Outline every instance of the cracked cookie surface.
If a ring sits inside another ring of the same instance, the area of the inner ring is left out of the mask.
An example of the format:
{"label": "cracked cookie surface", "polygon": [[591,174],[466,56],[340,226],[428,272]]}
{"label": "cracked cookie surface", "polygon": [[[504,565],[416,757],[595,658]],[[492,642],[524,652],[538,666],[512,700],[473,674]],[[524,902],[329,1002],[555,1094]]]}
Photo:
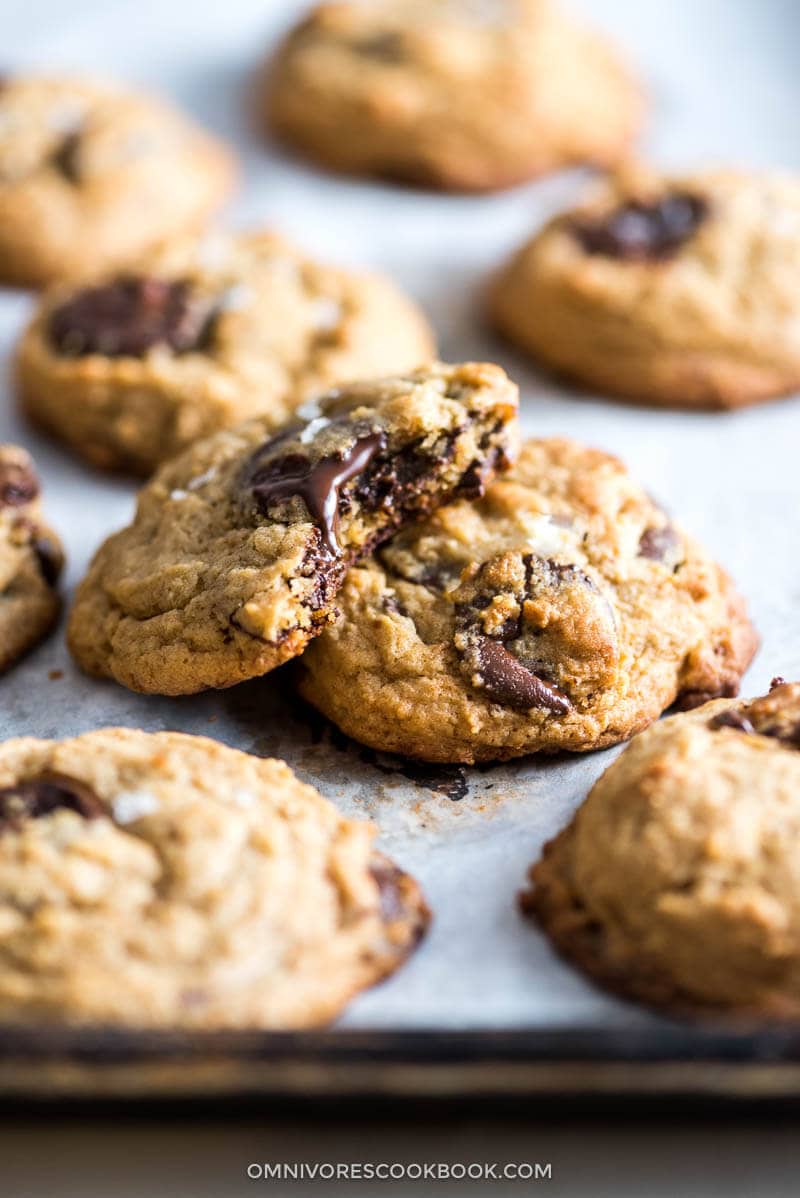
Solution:
{"label": "cracked cookie surface", "polygon": [[432,761],[457,762],[503,759],[539,751],[590,750],[617,743],[646,726],[677,700],[693,705],[715,695],[733,694],[758,642],[740,598],[723,570],[667,517],[613,457],[566,439],[527,440],[512,471],[488,485],[483,499],[448,504],[423,523],[400,532],[370,560],[350,569],[338,598],[341,616],[308,650],[298,666],[300,693],[350,736],[377,749]]}
{"label": "cracked cookie surface", "polygon": [[128,262],[166,237],[200,228],[231,191],[234,174],[233,159],[225,147],[167,104],[156,99],[76,79],[7,76],[0,87],[0,278],[7,283],[37,286],[58,279],[75,277]]}
{"label": "cracked cookie surface", "polygon": [[547,366],[590,387],[621,398],[678,407],[733,408],[784,395],[800,387],[800,303],[796,281],[800,267],[800,179],[787,175],[711,171],[687,177],[667,177],[632,169],[593,191],[583,206],[552,221],[518,252],[493,283],[490,300],[491,316],[502,331]]}
{"label": "cracked cookie surface", "polygon": [[293,1028],[331,1021],[355,993],[395,970],[413,950],[428,922],[427,908],[415,882],[374,849],[374,827],[345,818],[313,788],[300,782],[283,761],[256,758],[201,737],[113,728],[58,742],[24,738],[0,744],[0,1018],[25,1022],[195,1028]]}
{"label": "cracked cookie surface", "polygon": [[530,874],[531,887],[521,896],[524,909],[537,919],[560,952],[599,983],[621,994],[678,1015],[748,1015],[795,1019],[800,1011],[800,688],[777,679],[768,695],[752,701],[718,701],[662,721],[635,739],[596,784],[568,827],[548,846]]}
{"label": "cracked cookie surface", "polygon": [[384,0],[380,3],[348,2],[321,4],[292,32],[265,73],[263,108],[269,124],[288,142],[333,169],[458,190],[489,190],[505,187],[576,161],[610,165],[624,156],[641,123],[642,105],[637,86],[607,40],[571,20],[550,0]]}
{"label": "cracked cookie surface", "polygon": [[69,645],[80,665],[90,673],[111,676],[134,690],[166,694],[190,693],[209,687],[224,687],[268,671],[297,654],[335,615],[334,601],[348,565],[370,551],[405,522],[419,518],[455,494],[478,494],[495,469],[504,467],[515,446],[517,390],[499,367],[479,363],[451,367],[438,364],[405,376],[347,385],[335,390],[282,432],[271,436],[268,421],[254,420],[198,443],[161,469],[141,493],[134,522],[102,545],[77,593],[68,628]]}
{"label": "cracked cookie surface", "polygon": [[0,672],[6,670],[21,656],[41,640],[54,624],[60,612],[61,602],[56,588],[63,564],[63,554],[59,538],[42,520],[39,482],[32,460],[24,449],[7,444],[0,446]]}
{"label": "cracked cookie surface", "polygon": [[230,235],[216,234],[172,243],[138,263],[139,274],[110,275],[80,288],[58,287],[44,297],[18,347],[16,369],[21,404],[34,421],[98,466],[146,474],[197,439],[261,413],[280,426],[300,403],[343,380],[381,375],[422,365],[435,355],[434,338],[421,312],[388,279],[325,266],[312,260],[274,232],[254,231]]}

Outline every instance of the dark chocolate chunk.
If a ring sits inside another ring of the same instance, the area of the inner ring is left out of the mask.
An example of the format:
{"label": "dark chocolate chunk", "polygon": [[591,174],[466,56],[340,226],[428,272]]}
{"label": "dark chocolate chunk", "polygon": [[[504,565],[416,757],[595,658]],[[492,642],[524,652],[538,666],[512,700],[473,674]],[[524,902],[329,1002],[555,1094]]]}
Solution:
{"label": "dark chocolate chunk", "polygon": [[524,710],[534,707],[542,707],[559,714],[566,714],[570,709],[571,705],[567,697],[561,691],[542,680],[520,663],[501,641],[496,641],[486,637],[478,643],[478,661],[484,688],[490,696],[506,706]]}
{"label": "dark chocolate chunk", "polygon": [[381,601],[383,610],[391,614],[406,616],[407,614],[396,595],[384,594]]}
{"label": "dark chocolate chunk", "polygon": [[0,459],[0,507],[17,507],[24,506],[33,501],[39,495],[39,485],[37,476],[30,463],[11,460]]}
{"label": "dark chocolate chunk", "polygon": [[135,276],[123,276],[111,283],[79,291],[50,314],[48,335],[58,352],[68,356],[99,354],[111,357],[129,356],[140,357],[156,345],[164,345],[177,354],[200,350],[207,344],[213,317],[211,303],[193,295],[187,282]]}
{"label": "dark chocolate chunk", "polygon": [[0,789],[0,832],[10,829],[19,829],[26,820],[44,817],[59,809],[71,810],[86,819],[94,819],[106,814],[106,808],[96,794],[84,783],[59,774],[45,774],[39,777]]}
{"label": "dark chocolate chunk", "polygon": [[795,749],[800,748],[800,721],[789,721],[785,719],[779,719],[772,723],[756,725],[754,730],[760,735],[769,737],[778,740],[784,744]]}
{"label": "dark chocolate chunk", "polygon": [[638,550],[639,556],[659,562],[663,562],[680,548],[680,539],[671,524],[661,527],[650,527],[643,532],[640,538]]}
{"label": "dark chocolate chunk", "polygon": [[732,709],[723,712],[713,717],[709,723],[709,727],[713,729],[726,728],[730,728],[746,734],[751,734],[756,731],[749,719],[742,712]]}
{"label": "dark chocolate chunk", "polygon": [[76,130],[65,135],[52,155],[51,160],[57,171],[71,184],[76,185],[81,182],[81,164],[80,160],[82,140],[81,132]]}
{"label": "dark chocolate chunk", "polygon": [[687,690],[680,693],[677,697],[673,706],[674,711],[687,711],[692,710],[713,700],[723,698],[735,698],[738,692],[738,686],[734,683],[724,683],[716,691]]}
{"label": "dark chocolate chunk", "polygon": [[573,220],[571,226],[573,232],[587,253],[611,257],[626,261],[658,261],[667,259],[676,253],[693,235],[709,214],[709,203],[702,197],[684,192],[675,192],[653,202],[631,201],[619,207],[605,218],[597,220]]}
{"label": "dark chocolate chunk", "polygon": [[781,676],[775,676],[770,683],[770,692],[777,688],[786,684],[786,679]]}
{"label": "dark chocolate chunk", "polygon": [[340,490],[344,484],[359,474],[385,446],[385,434],[376,432],[358,438],[345,454],[326,457],[314,463],[300,453],[290,453],[270,460],[256,469],[252,477],[251,486],[260,511],[266,515],[272,507],[294,496],[303,500],[313,521],[319,526],[323,545],[334,556],[339,556],[338,531]]}
{"label": "dark chocolate chunk", "polygon": [[362,38],[352,43],[352,48],[360,55],[378,60],[384,63],[399,63],[406,59],[404,40],[401,34],[387,31]]}

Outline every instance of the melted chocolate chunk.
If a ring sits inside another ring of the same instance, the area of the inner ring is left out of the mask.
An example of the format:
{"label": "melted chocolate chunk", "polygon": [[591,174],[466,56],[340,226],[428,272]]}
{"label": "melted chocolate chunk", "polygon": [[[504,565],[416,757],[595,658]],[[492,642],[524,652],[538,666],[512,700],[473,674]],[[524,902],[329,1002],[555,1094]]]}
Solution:
{"label": "melted chocolate chunk", "polygon": [[80,160],[82,139],[80,131],[74,131],[67,134],[62,140],[53,154],[51,160],[54,166],[64,179],[76,186],[81,180],[81,164]]}
{"label": "melted chocolate chunk", "polygon": [[786,684],[786,679],[781,676],[775,676],[770,683],[770,692],[777,688]]}
{"label": "melted chocolate chunk", "polygon": [[376,432],[359,437],[345,454],[323,458],[315,463],[298,453],[290,453],[267,462],[256,470],[252,477],[251,485],[259,510],[268,516],[270,507],[297,496],[303,500],[313,521],[319,526],[323,545],[332,556],[340,556],[338,537],[340,491],[344,484],[359,474],[385,446],[385,434]]}
{"label": "melted chocolate chunk", "polygon": [[33,501],[39,494],[39,483],[35,472],[30,464],[25,462],[4,460],[0,459],[0,508],[24,506]]}
{"label": "melted chocolate chunk", "polygon": [[702,197],[683,192],[676,192],[651,203],[634,200],[622,205],[605,218],[598,220],[576,220],[572,222],[572,231],[587,253],[611,257],[626,261],[657,261],[667,259],[676,253],[693,235],[709,214],[709,203]]}
{"label": "melted chocolate chunk", "polygon": [[478,662],[484,688],[490,696],[505,705],[516,709],[525,710],[535,707],[541,707],[558,714],[565,714],[572,708],[569,699],[557,688],[545,682],[520,663],[502,642],[485,637],[478,643]]}
{"label": "melted chocolate chunk", "polygon": [[0,831],[20,828],[26,820],[41,818],[59,809],[71,810],[86,819],[94,819],[106,814],[106,809],[96,794],[85,783],[57,774],[45,774],[39,777],[0,790]]}
{"label": "melted chocolate chunk", "polygon": [[[452,458],[456,434],[444,436],[436,448],[423,450],[419,445],[410,445],[399,452],[370,463],[370,467],[354,484],[352,495],[363,506],[373,511],[396,508],[405,496],[419,492],[418,482],[428,474],[434,461],[441,465]],[[349,506],[349,498],[343,497],[342,512]]]}
{"label": "melted chocolate chunk", "polygon": [[746,734],[753,734],[755,730],[751,722],[742,712],[732,709],[721,713],[712,718],[708,726],[713,729],[726,728],[730,728]]}
{"label": "melted chocolate chunk", "polygon": [[680,548],[680,539],[671,524],[661,527],[652,527],[647,529],[642,533],[639,543],[638,552],[639,556],[659,562],[663,562]]}
{"label": "melted chocolate chunk", "polygon": [[193,296],[187,282],[126,275],[111,283],[79,291],[51,313],[48,330],[51,341],[59,353],[68,356],[99,354],[111,357],[140,357],[156,345],[164,345],[176,353],[185,353],[202,349],[207,343],[213,318],[211,305]]}

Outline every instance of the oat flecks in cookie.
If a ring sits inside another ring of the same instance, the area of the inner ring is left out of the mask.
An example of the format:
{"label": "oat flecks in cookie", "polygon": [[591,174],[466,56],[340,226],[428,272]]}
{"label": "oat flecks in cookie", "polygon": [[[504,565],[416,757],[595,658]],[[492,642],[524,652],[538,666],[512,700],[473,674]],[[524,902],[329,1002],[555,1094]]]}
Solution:
{"label": "oat flecks in cookie", "polygon": [[399,968],[423,935],[430,916],[416,882],[374,848],[375,829],[371,824],[346,819],[313,788],[300,782],[284,762],[254,758],[202,737],[114,728],[63,741],[13,740],[0,745],[0,1019],[28,1024],[121,1026],[126,1028],[275,1029],[315,1026],[335,1018],[352,996]]}
{"label": "oat flecks in cookie", "polygon": [[43,299],[17,349],[17,385],[23,408],[36,422],[97,466],[146,474],[197,439],[256,415],[269,416],[273,428],[281,426],[298,406],[343,380],[380,376],[420,366],[435,355],[434,337],[424,316],[411,300],[384,277],[351,272],[317,263],[274,233],[254,231],[185,239],[171,243],[138,264],[139,274],[114,273],[84,286],[56,289]]}
{"label": "oat flecks in cookie", "polygon": [[0,89],[0,199],[4,216],[0,228],[0,277],[4,282],[34,286],[105,270],[130,262],[162,240],[201,226],[230,192],[234,175],[233,158],[224,146],[167,105],[148,96],[126,93],[77,79],[22,76],[6,76]]}
{"label": "oat flecks in cookie", "polygon": [[637,738],[600,779],[567,828],[545,848],[541,861],[532,868],[522,907],[540,922],[560,952],[603,986],[676,1015],[741,1016],[796,1019],[800,1011],[800,738],[800,684],[781,683],[766,696],[749,702],[715,701],[697,710],[662,721]]}
{"label": "oat flecks in cookie", "polygon": [[41,510],[39,481],[32,460],[26,451],[13,445],[0,445],[0,672],[4,671],[45,636],[57,619],[60,609],[60,601],[56,588],[63,564],[63,554],[58,536],[44,523]]}
{"label": "oat flecks in cookie", "polygon": [[800,179],[787,175],[716,170],[685,177],[669,177],[635,169],[594,190],[578,210],[555,218],[530,240],[498,274],[490,294],[491,315],[498,328],[546,365],[588,387],[625,399],[678,407],[734,408],[791,393],[800,386],[800,303],[796,281],[800,265]]}
{"label": "oat flecks in cookie", "polygon": [[646,726],[679,698],[692,705],[710,697],[734,693],[758,642],[742,602],[725,572],[663,513],[613,457],[568,440],[528,440],[512,470],[489,484],[482,500],[448,504],[423,523],[401,531],[370,560],[350,569],[337,601],[341,617],[310,646],[298,666],[301,694],[350,736],[375,748],[429,761],[462,762],[511,758],[533,752],[584,751],[618,743]]}
{"label": "oat flecks in cookie", "polygon": [[69,644],[80,665],[91,673],[111,676],[135,690],[173,695],[224,686],[265,673],[299,653],[335,617],[334,599],[349,565],[374,549],[399,527],[422,516],[457,494],[477,495],[496,470],[505,468],[516,446],[517,389],[499,367],[484,364],[438,365],[403,376],[348,385],[336,390],[282,432],[271,436],[269,421],[253,421],[203,441],[166,466],[141,493],[134,523],[102,545],[79,589],[69,623]]}
{"label": "oat flecks in cookie", "polygon": [[569,163],[592,162],[609,165],[625,157],[642,119],[639,89],[607,41],[573,21],[552,0],[507,0],[487,6],[447,0],[353,0],[317,6],[291,33],[264,74],[263,119],[290,144],[333,169],[455,190],[489,190],[506,187]]}

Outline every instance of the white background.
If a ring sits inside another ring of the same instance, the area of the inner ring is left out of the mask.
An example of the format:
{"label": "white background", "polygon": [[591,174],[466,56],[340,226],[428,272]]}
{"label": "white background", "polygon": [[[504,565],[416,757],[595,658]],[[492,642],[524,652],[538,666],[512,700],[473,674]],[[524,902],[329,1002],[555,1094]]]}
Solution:
{"label": "white background", "polygon": [[[239,144],[245,167],[244,189],[229,213],[233,223],[269,221],[329,260],[390,270],[421,301],[437,324],[444,358],[493,357],[505,364],[523,388],[526,425],[530,433],[566,433],[616,451],[690,529],[712,546],[744,587],[766,642],[746,686],[756,692],[775,673],[800,676],[800,641],[795,630],[800,574],[796,548],[798,406],[794,400],[731,416],[682,416],[571,398],[481,329],[479,296],[485,276],[540,218],[570,199],[579,180],[564,176],[496,197],[455,199],[337,179],[280,157],[249,137],[243,115],[250,76],[268,42],[301,5],[264,0],[104,0],[0,0],[2,68],[58,66],[114,76],[169,92],[209,126]],[[785,1194],[796,1175],[791,1128],[785,1125],[724,1129],[538,1125],[535,1111],[523,1125],[381,1126],[371,1131],[329,1123],[232,1122],[220,1126],[59,1124],[46,1117],[0,1130],[0,1190],[10,1195],[81,1194],[225,1195],[259,1191],[243,1174],[250,1159],[552,1159],[551,1193],[632,1194]],[[644,149],[655,159],[682,166],[719,160],[799,168],[797,53],[800,8],[790,0],[584,0],[583,6],[628,46],[648,81],[654,110]],[[464,994],[459,1019],[475,1023],[487,1007],[501,1021],[513,1022],[544,961],[541,1015],[639,1021],[640,1014],[599,998],[530,936],[530,955],[520,960],[519,941],[505,935],[512,902],[500,903],[486,890],[468,916],[497,931],[500,949],[487,989]],[[67,540],[73,582],[98,538],[127,517],[131,491],[125,484],[100,482],[17,423],[10,407],[0,414],[0,436],[18,438],[33,449],[58,498],[55,517]],[[76,706],[68,692],[42,694],[42,676],[54,663],[69,670],[56,643],[14,673],[1,698],[10,731],[70,732],[124,711],[110,690]],[[401,980],[357,1004],[349,1018],[356,1024],[394,1022],[410,1000],[430,1000],[445,982],[436,963],[468,970],[469,960],[448,957],[455,927],[444,912],[427,955]],[[508,868],[518,879],[524,862],[564,818],[541,775],[524,775],[525,786],[537,796],[537,812],[529,809],[530,837]],[[379,810],[389,844],[399,843],[430,889],[442,867],[397,815],[401,801],[389,791]],[[0,352],[7,355],[30,300],[10,295],[0,303]],[[211,708],[194,708],[179,717],[155,704],[140,721],[147,726],[193,726]],[[604,762],[599,756],[571,769],[567,800],[574,806]],[[441,814],[442,840],[459,819],[465,851],[477,843],[474,803],[462,815]],[[508,805],[512,827],[521,818],[518,800]],[[433,1001],[421,1021],[443,1014]]]}

